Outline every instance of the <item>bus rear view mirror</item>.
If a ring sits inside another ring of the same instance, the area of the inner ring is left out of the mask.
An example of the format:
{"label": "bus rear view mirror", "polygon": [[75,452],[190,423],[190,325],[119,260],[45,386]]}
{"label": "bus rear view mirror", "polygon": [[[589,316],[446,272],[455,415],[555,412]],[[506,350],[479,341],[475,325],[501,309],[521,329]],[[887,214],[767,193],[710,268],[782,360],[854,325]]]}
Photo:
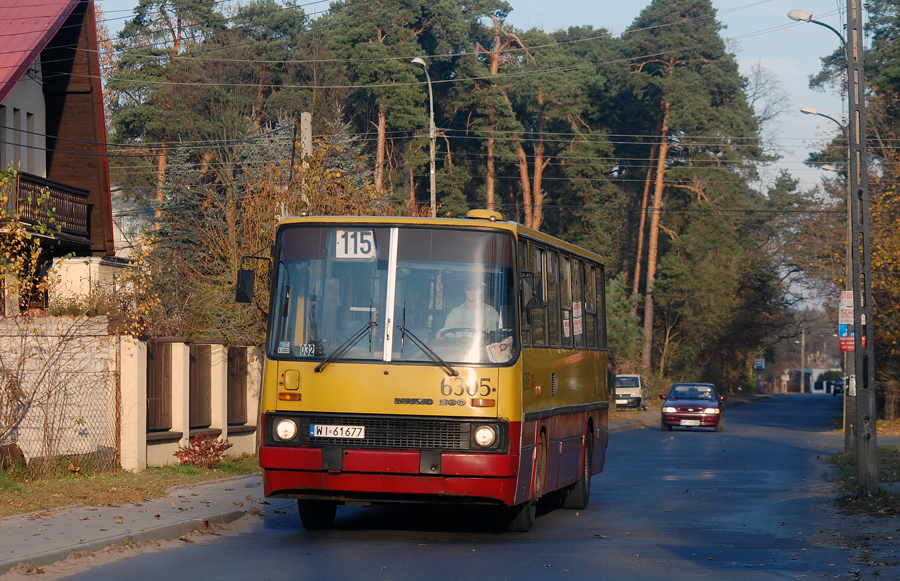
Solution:
{"label": "bus rear view mirror", "polygon": [[237,279],[235,302],[240,303],[251,303],[254,295],[255,271],[251,270],[240,269],[238,272]]}
{"label": "bus rear view mirror", "polygon": [[543,294],[543,287],[541,277],[533,275],[521,277],[522,286],[524,309],[533,309],[544,307]]}

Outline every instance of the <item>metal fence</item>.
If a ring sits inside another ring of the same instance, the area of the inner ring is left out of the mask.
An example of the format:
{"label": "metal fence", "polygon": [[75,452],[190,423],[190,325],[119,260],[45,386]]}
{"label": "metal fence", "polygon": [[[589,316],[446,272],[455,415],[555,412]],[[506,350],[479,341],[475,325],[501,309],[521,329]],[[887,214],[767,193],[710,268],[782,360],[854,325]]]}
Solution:
{"label": "metal fence", "polygon": [[119,432],[121,409],[117,364],[104,321],[91,321],[85,318],[47,318],[6,318],[0,325],[0,373],[3,377],[0,401],[0,444],[17,448],[24,456],[29,474],[35,478],[68,472],[92,472],[117,468],[119,464]]}

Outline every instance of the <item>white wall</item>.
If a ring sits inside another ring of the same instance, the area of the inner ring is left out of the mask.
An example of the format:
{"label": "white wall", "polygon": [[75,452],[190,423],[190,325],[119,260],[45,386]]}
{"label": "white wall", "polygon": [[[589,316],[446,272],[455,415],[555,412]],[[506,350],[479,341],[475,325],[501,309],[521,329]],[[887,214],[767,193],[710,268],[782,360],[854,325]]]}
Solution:
{"label": "white wall", "polygon": [[11,162],[14,170],[25,172],[42,177],[46,177],[46,115],[44,95],[42,91],[40,58],[37,58],[31,69],[36,79],[26,74],[16,84],[0,105],[0,168],[5,172]]}

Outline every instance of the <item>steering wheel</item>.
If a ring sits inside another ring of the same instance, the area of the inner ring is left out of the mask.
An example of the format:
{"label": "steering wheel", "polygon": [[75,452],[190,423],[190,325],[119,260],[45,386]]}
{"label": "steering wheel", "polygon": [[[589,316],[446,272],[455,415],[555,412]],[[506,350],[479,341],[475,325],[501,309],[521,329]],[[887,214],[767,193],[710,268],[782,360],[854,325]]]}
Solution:
{"label": "steering wheel", "polygon": [[456,339],[463,337],[462,333],[478,334],[479,333],[485,334],[489,331],[482,330],[478,330],[471,328],[450,328],[444,329],[441,333],[443,338]]}

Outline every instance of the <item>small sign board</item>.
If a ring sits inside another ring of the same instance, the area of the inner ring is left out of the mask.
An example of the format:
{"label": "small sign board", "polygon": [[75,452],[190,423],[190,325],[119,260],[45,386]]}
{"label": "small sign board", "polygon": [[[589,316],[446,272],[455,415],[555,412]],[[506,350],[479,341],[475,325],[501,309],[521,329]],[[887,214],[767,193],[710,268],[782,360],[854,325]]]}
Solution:
{"label": "small sign board", "polygon": [[846,306],[853,307],[853,291],[841,291],[840,306]]}
{"label": "small sign board", "polygon": [[765,359],[755,359],[754,362],[754,369],[757,370],[761,370],[765,369]]}

